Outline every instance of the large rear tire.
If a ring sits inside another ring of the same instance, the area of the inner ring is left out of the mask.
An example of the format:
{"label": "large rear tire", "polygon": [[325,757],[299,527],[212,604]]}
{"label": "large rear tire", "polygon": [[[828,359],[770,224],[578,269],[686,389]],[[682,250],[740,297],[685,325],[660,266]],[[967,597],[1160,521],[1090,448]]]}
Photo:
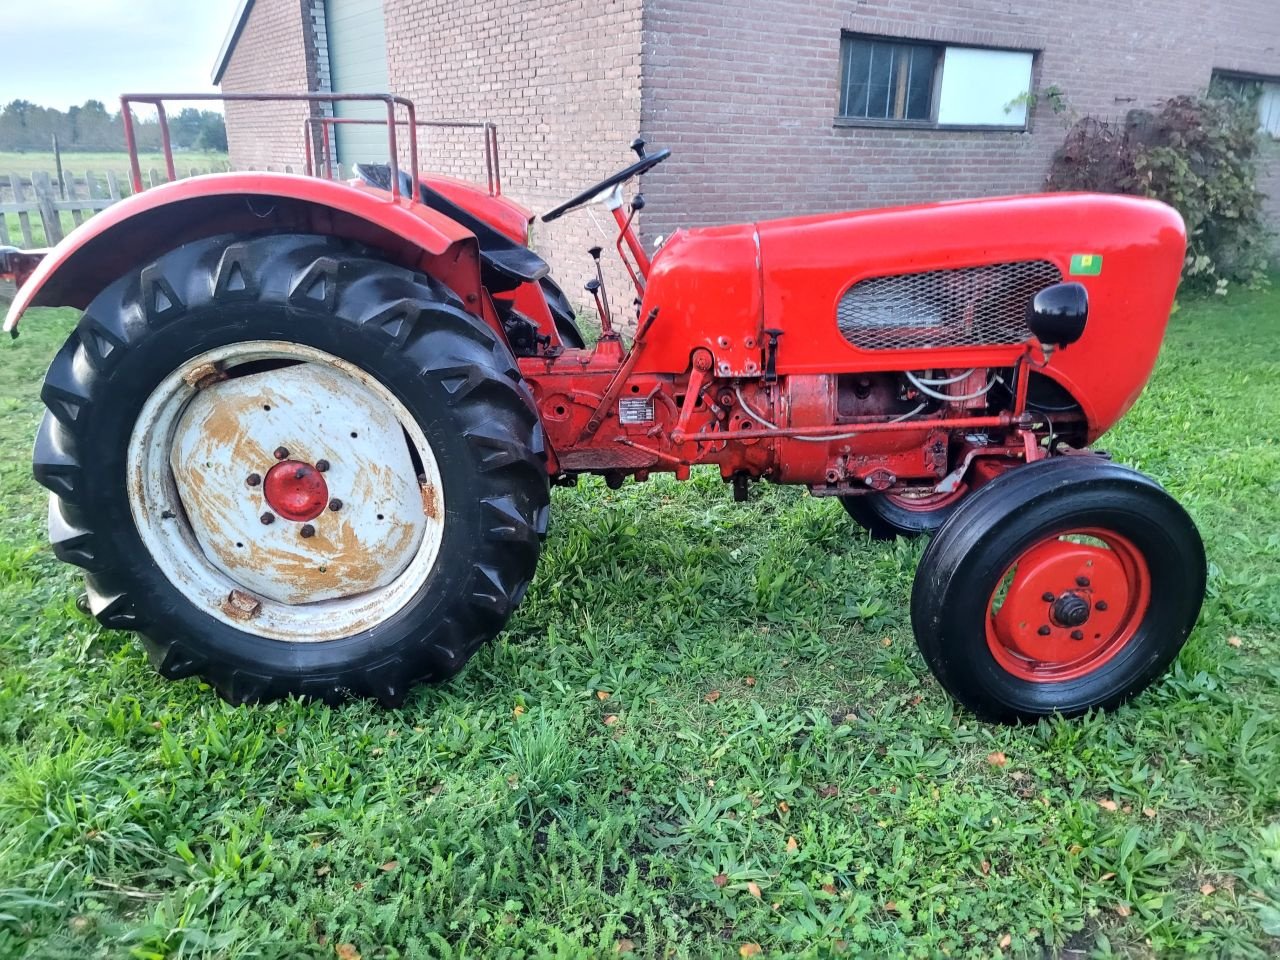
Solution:
{"label": "large rear tire", "polygon": [[1205,590],[1206,564],[1201,538],[1187,512],[1154,481],[1130,469],[1089,455],[1050,459],[1008,471],[963,500],[926,548],[916,573],[911,604],[912,625],[922,654],[944,689],[983,719],[1002,722],[1028,721],[1054,714],[1069,716],[1120,705],[1147,687],[1175,659],[1196,621]]}
{"label": "large rear tire", "polygon": [[168,678],[201,676],[233,704],[297,696],[335,702],[351,694],[398,705],[414,683],[446,679],[505,624],[531,580],[548,520],[549,498],[542,430],[530,395],[507,348],[442,285],[327,238],[290,235],[205,240],[182,247],[112,284],[96,297],[50,367],[42,393],[47,409],[35,449],[35,477],[51,491],[49,532],[58,558],[84,568],[90,609],[106,627],[138,631],[157,669]]}

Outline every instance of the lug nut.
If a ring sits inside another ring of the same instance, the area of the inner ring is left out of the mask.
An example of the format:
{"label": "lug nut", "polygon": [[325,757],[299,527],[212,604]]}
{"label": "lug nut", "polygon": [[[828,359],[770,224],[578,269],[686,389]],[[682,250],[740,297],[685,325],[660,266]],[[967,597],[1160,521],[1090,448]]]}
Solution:
{"label": "lug nut", "polygon": [[1100,600],[1096,602],[1095,607],[1099,611],[1107,611],[1109,604],[1104,600]]}
{"label": "lug nut", "polygon": [[329,470],[330,466],[329,462],[324,459],[320,459],[315,464],[315,469],[320,472],[325,472]]}
{"label": "lug nut", "polygon": [[338,498],[334,498],[330,500],[328,507],[332,511],[337,512],[342,508],[343,502]]}
{"label": "lug nut", "polygon": [[1051,633],[1051,627],[1048,625],[1043,625],[1039,627],[1037,633],[1041,636],[1049,636]]}
{"label": "lug nut", "polygon": [[275,449],[274,456],[277,460],[284,460],[289,456],[289,452],[287,448],[280,446]]}
{"label": "lug nut", "polygon": [[315,535],[315,527],[311,524],[304,524],[300,531],[300,535],[304,538],[309,538]]}
{"label": "lug nut", "polygon": [[251,487],[257,487],[261,482],[261,478],[259,474],[255,473],[251,473],[246,479],[246,484]]}
{"label": "lug nut", "polygon": [[1082,631],[1077,629],[1070,632],[1070,637],[1072,640],[1079,641],[1084,639],[1084,635]]}
{"label": "lug nut", "polygon": [[1044,602],[1051,603],[1055,601],[1056,597],[1052,592],[1047,591],[1042,594],[1042,599]]}
{"label": "lug nut", "polygon": [[1077,576],[1076,581],[1077,585],[1081,587],[1087,587],[1090,585],[1090,581],[1088,577],[1082,576]]}
{"label": "lug nut", "polygon": [[260,516],[260,520],[263,525],[269,525],[274,522],[275,516],[270,512],[265,512]]}

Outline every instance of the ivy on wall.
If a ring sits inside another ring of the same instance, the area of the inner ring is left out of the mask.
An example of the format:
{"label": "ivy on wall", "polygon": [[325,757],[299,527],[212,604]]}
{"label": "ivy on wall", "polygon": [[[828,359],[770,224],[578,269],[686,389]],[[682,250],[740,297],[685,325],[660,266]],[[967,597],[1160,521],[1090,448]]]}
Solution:
{"label": "ivy on wall", "polygon": [[1269,234],[1262,216],[1262,195],[1257,188],[1260,144],[1256,106],[1250,95],[1213,88],[1208,96],[1178,96],[1165,101],[1157,111],[1133,110],[1119,124],[1086,117],[1074,121],[1053,161],[1046,185],[1052,190],[1077,190],[1137,194],[1162,200],[1179,210],[1188,228],[1188,249],[1183,274],[1185,288],[1223,293],[1234,283],[1255,287],[1264,283],[1272,254]]}

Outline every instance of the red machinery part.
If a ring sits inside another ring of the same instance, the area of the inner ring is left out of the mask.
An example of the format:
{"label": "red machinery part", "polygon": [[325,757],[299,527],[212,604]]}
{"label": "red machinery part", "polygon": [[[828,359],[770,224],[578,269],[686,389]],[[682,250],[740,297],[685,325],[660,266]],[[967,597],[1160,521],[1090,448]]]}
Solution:
{"label": "red machinery part", "polygon": [[1034,682],[1059,682],[1080,678],[1104,666],[1130,642],[1147,612],[1150,599],[1150,573],[1145,558],[1128,539],[1108,530],[1088,528],[1070,531],[1041,541],[1026,549],[1002,577],[988,604],[991,612],[986,628],[988,647],[1000,666],[1017,678]]}

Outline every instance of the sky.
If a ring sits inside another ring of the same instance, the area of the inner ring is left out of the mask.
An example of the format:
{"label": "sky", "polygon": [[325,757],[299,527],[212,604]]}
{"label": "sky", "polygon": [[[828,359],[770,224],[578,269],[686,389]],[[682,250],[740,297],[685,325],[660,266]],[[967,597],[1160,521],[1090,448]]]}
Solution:
{"label": "sky", "polygon": [[62,110],[90,99],[102,100],[111,111],[119,109],[118,96],[127,92],[212,92],[211,70],[239,0],[0,0],[0,105],[18,98]]}

